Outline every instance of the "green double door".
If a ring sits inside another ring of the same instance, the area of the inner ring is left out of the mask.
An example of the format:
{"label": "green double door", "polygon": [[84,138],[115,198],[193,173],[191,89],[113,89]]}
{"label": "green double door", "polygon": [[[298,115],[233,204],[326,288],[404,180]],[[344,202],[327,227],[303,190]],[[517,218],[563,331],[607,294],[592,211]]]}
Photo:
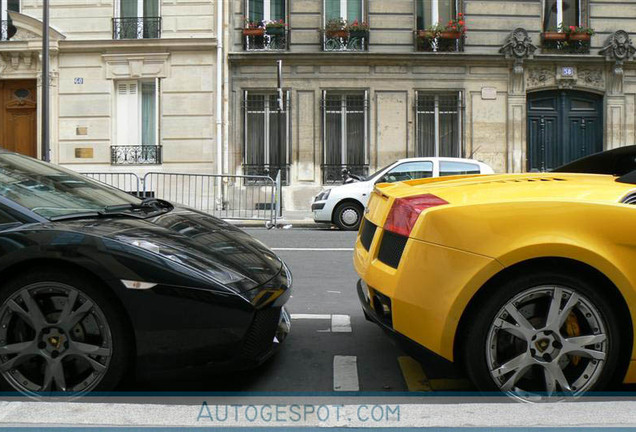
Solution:
{"label": "green double door", "polygon": [[577,159],[603,150],[603,97],[595,94],[577,91],[557,90],[532,93],[527,96],[528,137],[527,166],[527,171],[548,171]]}

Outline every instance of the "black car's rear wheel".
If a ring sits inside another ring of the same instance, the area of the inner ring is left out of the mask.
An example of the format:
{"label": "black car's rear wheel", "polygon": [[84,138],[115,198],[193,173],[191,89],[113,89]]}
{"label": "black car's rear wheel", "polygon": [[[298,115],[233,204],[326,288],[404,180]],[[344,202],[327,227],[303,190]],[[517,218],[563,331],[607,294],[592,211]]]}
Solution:
{"label": "black car's rear wheel", "polygon": [[45,272],[17,278],[5,285],[0,295],[0,377],[14,389],[26,394],[37,394],[53,392],[64,392],[80,394],[95,390],[110,390],[118,383],[125,371],[128,358],[127,338],[121,313],[108,296],[88,278]]}
{"label": "black car's rear wheel", "polygon": [[525,401],[568,396],[579,396],[589,391],[603,389],[612,379],[620,359],[621,335],[618,320],[611,303],[588,281],[581,278],[547,272],[520,276],[506,282],[481,303],[463,345],[465,362],[468,374],[476,385],[483,390],[498,390]]}

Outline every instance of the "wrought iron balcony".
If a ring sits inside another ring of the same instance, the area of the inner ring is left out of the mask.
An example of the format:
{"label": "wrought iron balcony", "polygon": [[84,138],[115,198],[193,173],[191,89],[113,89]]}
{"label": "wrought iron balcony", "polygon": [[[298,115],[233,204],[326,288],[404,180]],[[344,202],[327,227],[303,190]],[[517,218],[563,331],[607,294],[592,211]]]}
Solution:
{"label": "wrought iron balcony", "polygon": [[464,52],[464,37],[461,33],[451,32],[442,32],[436,33],[423,30],[415,32],[415,45],[417,51],[428,52]]}
{"label": "wrought iron balcony", "polygon": [[322,164],[323,180],[323,184],[328,185],[339,184],[343,183],[347,174],[353,174],[364,177],[368,176],[368,165],[344,165],[338,164],[334,165],[328,164]]}
{"label": "wrought iron balcony", "polygon": [[584,33],[572,33],[568,34],[560,32],[546,32],[541,34],[541,45],[543,53],[564,54],[589,54],[591,45],[591,35]]}
{"label": "wrought iron balcony", "polygon": [[243,29],[243,35],[244,47],[245,51],[283,51],[288,50],[289,44],[289,29],[280,27],[279,28],[259,29]]}
{"label": "wrought iron balcony", "polygon": [[162,146],[148,145],[126,145],[122,146],[111,146],[111,165],[158,165],[162,163]]}
{"label": "wrought iron balcony", "polygon": [[323,34],[323,51],[337,52],[364,51],[368,51],[369,39],[369,31],[352,31],[342,30],[340,31],[325,31]]}
{"label": "wrought iron balcony", "polygon": [[0,41],[7,41],[12,37],[13,37],[17,30],[15,26],[13,25],[11,20],[1,20],[0,23]]}
{"label": "wrought iron balcony", "polygon": [[[288,177],[289,165],[272,165],[250,164],[243,164],[243,174],[249,176],[262,176],[269,177],[275,180],[278,173],[280,170],[282,185],[288,185]],[[267,181],[259,182],[257,179],[247,181],[247,184],[267,184]]]}
{"label": "wrought iron balcony", "polygon": [[125,18],[113,18],[113,39],[117,40],[128,39],[148,39],[159,38],[161,34],[161,27],[162,21],[161,17],[127,17]]}

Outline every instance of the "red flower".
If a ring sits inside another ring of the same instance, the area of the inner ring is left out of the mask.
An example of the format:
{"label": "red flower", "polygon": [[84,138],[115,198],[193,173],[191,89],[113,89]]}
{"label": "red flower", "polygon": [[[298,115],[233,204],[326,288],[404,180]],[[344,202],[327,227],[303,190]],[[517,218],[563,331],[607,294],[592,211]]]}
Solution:
{"label": "red flower", "polygon": [[462,20],[460,20],[459,23],[460,26],[462,26],[466,23]]}

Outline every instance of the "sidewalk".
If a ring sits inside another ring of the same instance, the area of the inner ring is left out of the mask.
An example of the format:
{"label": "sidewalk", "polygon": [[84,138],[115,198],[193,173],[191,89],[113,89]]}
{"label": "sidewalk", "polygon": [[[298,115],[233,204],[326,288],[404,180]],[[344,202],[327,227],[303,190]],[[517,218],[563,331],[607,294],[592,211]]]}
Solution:
{"label": "sidewalk", "polygon": [[[329,224],[318,224],[314,222],[312,211],[305,210],[307,211],[283,211],[283,216],[278,218],[277,225],[279,227],[286,227],[290,225],[292,226],[289,228],[318,228],[322,227],[325,228],[329,227]],[[248,220],[228,220],[228,222],[238,227],[265,227],[265,221],[257,220],[252,221]]]}

